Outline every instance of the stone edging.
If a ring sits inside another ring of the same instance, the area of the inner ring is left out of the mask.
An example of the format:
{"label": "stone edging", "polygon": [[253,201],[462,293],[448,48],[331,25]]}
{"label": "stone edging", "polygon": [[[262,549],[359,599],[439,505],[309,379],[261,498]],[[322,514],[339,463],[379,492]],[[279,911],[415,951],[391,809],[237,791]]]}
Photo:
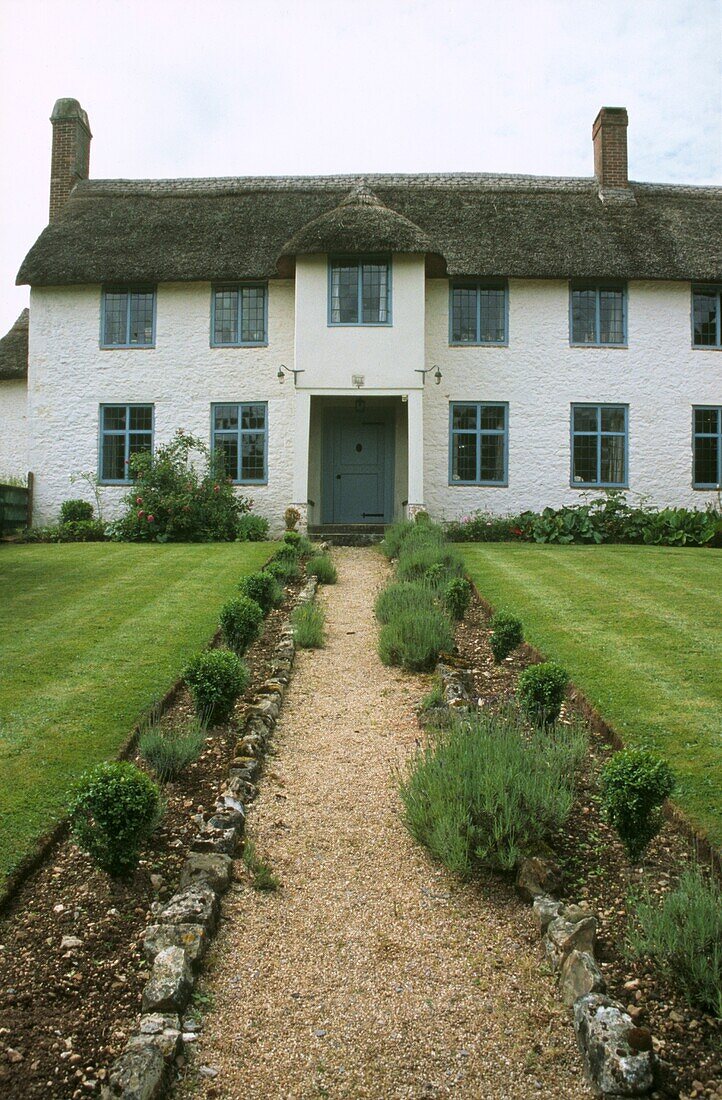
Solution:
{"label": "stone edging", "polygon": [[[107,1085],[102,1090],[103,1099],[151,1100],[161,1095],[168,1081],[174,1059],[195,1035],[184,1036],[180,1018],[191,997],[195,976],[218,924],[221,896],[230,884],[235,853],[245,828],[245,806],[255,798],[261,761],[279,715],[296,653],[291,624],[287,619],[272,656],[270,674],[257,691],[255,702],[248,709],[226,782],[217,798],[215,810],[210,816],[194,815],[197,831],[181,873],[179,889],[166,903],[154,902],[150,909],[156,921],[143,932],[143,953],[152,966],[150,978],[143,990],[139,1028],[110,1068]],[[312,576],[301,590],[295,605],[313,602],[319,582]]]}

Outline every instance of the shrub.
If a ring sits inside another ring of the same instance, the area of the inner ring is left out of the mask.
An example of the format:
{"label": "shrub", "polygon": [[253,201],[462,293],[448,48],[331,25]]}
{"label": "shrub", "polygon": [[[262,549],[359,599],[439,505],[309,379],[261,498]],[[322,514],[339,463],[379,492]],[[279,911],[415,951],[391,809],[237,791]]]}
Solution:
{"label": "shrub", "polygon": [[262,609],[256,601],[245,595],[241,595],[230,600],[222,607],[220,612],[219,623],[224,640],[229,647],[239,654],[243,653],[247,646],[259,636],[262,630],[264,614]]}
{"label": "shrub", "polygon": [[399,781],[405,822],[409,831],[452,871],[466,879],[478,867],[509,871],[524,855],[534,854],[567,819],[574,803],[575,777],[586,749],[586,733],[579,727],[561,727],[548,733],[535,732],[529,739],[517,715],[478,713],[466,721],[453,717],[447,729],[433,731],[426,743],[409,762]]}
{"label": "shrub", "polygon": [[437,561],[427,569],[423,577],[423,582],[432,589],[437,589],[444,585],[448,578],[448,574],[443,562]]}
{"label": "shrub", "polygon": [[91,503],[81,499],[71,499],[61,503],[60,514],[60,524],[88,521],[93,520],[93,507]]}
{"label": "shrub", "polygon": [[399,550],[404,540],[415,526],[411,521],[402,521],[394,524],[387,528],[380,546],[381,552],[390,560],[398,556]]}
{"label": "shrub", "polygon": [[[458,553],[451,547],[438,544],[434,539],[426,543],[422,543],[407,541],[399,556],[396,570],[396,574],[399,580],[418,580],[424,578],[433,565],[440,565],[449,579],[463,573],[463,563]],[[436,576],[440,575],[437,569]]]}
{"label": "shrub", "polygon": [[331,558],[328,554],[317,554],[309,559],[306,566],[306,570],[309,575],[316,576],[320,584],[335,584],[337,580],[337,570]]}
{"label": "shrub", "polygon": [[165,728],[157,721],[151,721],[141,733],[139,741],[139,750],[142,757],[151,768],[160,782],[164,783],[174,780],[183,772],[187,765],[198,757],[206,739],[206,726],[200,718],[182,725]]}
{"label": "shrub", "polygon": [[601,774],[602,805],[608,821],[613,825],[633,862],[638,861],[647,845],[658,832],[661,825],[660,808],[674,788],[674,776],[667,763],[646,749],[627,749],[615,754],[603,768]]}
{"label": "shrub", "polygon": [[544,662],[525,669],[519,676],[517,696],[522,709],[532,721],[541,726],[553,724],[558,720],[569,678],[565,669],[553,662]]}
{"label": "shrub", "polygon": [[445,700],[443,686],[439,679],[436,679],[431,689],[423,698],[420,705],[421,712],[425,714],[430,711],[444,706]]}
{"label": "shrub", "polygon": [[298,558],[294,556],[281,558],[276,557],[264,567],[263,572],[267,573],[275,578],[284,584],[298,579],[301,574],[301,570]]}
{"label": "shrub", "polygon": [[684,871],[677,886],[661,899],[647,891],[629,900],[630,921],[627,932],[629,951],[632,956],[651,958],[657,967],[672,983],[680,987],[691,1005],[722,1018],[722,897],[719,886],[712,877],[705,877],[697,866]]}
{"label": "shrub", "polygon": [[237,539],[240,541],[249,541],[253,542],[264,541],[268,538],[269,530],[269,523],[267,519],[263,517],[249,513],[240,516],[237,523]]}
{"label": "shrub", "polygon": [[378,650],[382,662],[387,665],[397,665],[413,671],[425,671],[434,667],[440,652],[451,649],[454,643],[454,632],[452,624],[446,613],[436,606],[415,606],[414,608],[397,613],[382,627],[379,635]]}
{"label": "shrub", "polygon": [[73,799],[69,807],[69,817],[72,832],[79,846],[85,850],[99,867],[114,877],[125,877],[132,873],[138,862],[140,847],[155,825],[159,808],[159,790],[149,777],[132,764],[125,762],[113,762],[98,765],[81,776]]}
{"label": "shrub", "polygon": [[291,618],[294,641],[301,648],[321,648],[324,644],[324,614],[321,608],[314,604],[309,603],[298,606],[293,612]]}
{"label": "shrub", "polygon": [[389,584],[377,597],[375,605],[375,613],[379,622],[383,624],[390,622],[404,612],[422,609],[433,609],[437,606],[434,593],[421,582],[397,582]]}
{"label": "shrub", "polygon": [[88,542],[103,541],[108,537],[106,525],[101,520],[84,520],[80,521],[70,521],[56,525],[30,528],[25,531],[23,537],[25,542],[40,543]]}
{"label": "shrub", "polygon": [[472,591],[470,582],[466,578],[456,577],[446,584],[443,591],[443,603],[454,620],[462,620],[470,604]]}
{"label": "shrub", "polygon": [[299,510],[291,506],[284,511],[284,521],[287,531],[294,531],[301,519],[301,514]]}
{"label": "shrub", "polygon": [[283,600],[283,591],[276,577],[268,569],[245,576],[239,583],[239,588],[242,594],[254,601],[260,606],[264,614],[268,614],[272,608],[279,607]]}
{"label": "shrub", "polygon": [[312,544],[308,538],[296,531],[286,531],[282,541],[284,546],[289,546],[293,548],[297,556],[302,557],[306,556],[312,552],[313,548]]}
{"label": "shrub", "polygon": [[274,556],[274,561],[287,561],[298,562],[300,555],[299,547],[297,543],[286,543],[284,540]]}
{"label": "shrub", "polygon": [[447,522],[445,528],[447,538],[453,542],[483,542],[522,541],[528,538],[528,518],[532,513],[524,513],[520,515],[498,516],[483,512],[476,512],[461,519]]}
{"label": "shrub", "polygon": [[490,639],[490,646],[495,660],[498,664],[511,654],[523,641],[523,627],[521,621],[516,617],[508,612],[500,611],[493,616],[490,623],[492,633]]}
{"label": "shrub", "polygon": [[214,649],[199,653],[186,667],[183,677],[193,699],[197,715],[201,718],[206,717],[209,723],[217,723],[227,720],[232,711],[236,698],[245,691],[249,680],[248,669],[235,653],[227,649]]}

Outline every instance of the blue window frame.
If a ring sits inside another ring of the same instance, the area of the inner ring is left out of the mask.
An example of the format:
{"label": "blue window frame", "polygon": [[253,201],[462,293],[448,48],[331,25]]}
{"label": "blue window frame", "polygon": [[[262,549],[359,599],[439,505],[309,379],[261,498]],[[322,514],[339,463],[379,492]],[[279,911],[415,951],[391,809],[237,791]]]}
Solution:
{"label": "blue window frame", "polygon": [[145,286],[108,286],[102,290],[100,348],[153,348],[155,343],[156,288]]}
{"label": "blue window frame", "polygon": [[722,348],[722,287],[716,286],[695,286],[692,290],[692,342],[694,347],[717,348]]}
{"label": "blue window frame", "polygon": [[693,487],[697,489],[722,489],[722,406],[695,406],[693,412]]}
{"label": "blue window frame", "polygon": [[575,346],[602,346],[623,347],[627,345],[627,293],[626,284],[615,282],[603,282],[573,281],[570,285],[570,343]]}
{"label": "blue window frame", "polygon": [[596,487],[611,488],[626,487],[628,479],[628,405],[572,404],[571,409],[571,485],[575,488]]}
{"label": "blue window frame", "polygon": [[329,261],[329,292],[328,325],[391,325],[391,265],[388,257],[380,256],[357,257],[335,257]]}
{"label": "blue window frame", "polygon": [[131,459],[133,455],[153,451],[154,409],[152,404],[109,404],[100,406],[99,480],[104,483],[128,484],[132,481]]}
{"label": "blue window frame", "polygon": [[267,287],[265,283],[220,284],[212,289],[211,310],[211,347],[232,346],[263,346],[267,344]]}
{"label": "blue window frame", "polygon": [[449,483],[455,485],[474,485],[505,486],[508,482],[508,402],[457,402],[450,405],[450,424]]}
{"label": "blue window frame", "polygon": [[506,282],[500,280],[466,281],[454,281],[450,287],[449,320],[449,340],[451,345],[506,345],[508,341],[508,294]]}
{"label": "blue window frame", "polygon": [[212,434],[211,442],[213,453],[222,455],[222,463],[227,476],[239,484],[262,484],[268,481],[267,459],[268,445],[267,402],[213,404],[211,408]]}

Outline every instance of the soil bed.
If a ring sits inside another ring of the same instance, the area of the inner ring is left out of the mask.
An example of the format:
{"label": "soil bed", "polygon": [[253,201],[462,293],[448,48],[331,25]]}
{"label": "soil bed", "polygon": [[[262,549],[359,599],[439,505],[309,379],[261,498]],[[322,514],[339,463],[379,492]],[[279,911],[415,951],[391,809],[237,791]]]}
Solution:
{"label": "soil bed", "polygon": [[[652,1030],[662,1067],[663,1084],[658,1095],[671,1097],[722,1096],[722,1022],[689,1007],[679,991],[643,961],[630,960],[624,953],[628,893],[644,885],[661,896],[697,856],[693,840],[673,821],[667,821],[660,835],[649,845],[642,868],[631,867],[613,829],[606,824],[600,812],[598,778],[599,768],[615,751],[601,733],[592,731],[587,765],[580,779],[578,798],[564,832],[551,841],[565,873],[566,900],[586,903],[598,917],[598,958],[611,996],[639,1011],[638,1021]],[[456,633],[460,663],[471,670],[473,690],[482,706],[501,707],[513,698],[519,673],[533,661],[531,655],[520,650],[496,666],[490,649],[488,619],[483,607],[476,599]],[[572,699],[565,704],[562,720],[585,717],[582,704]]]}
{"label": "soil bed", "polygon": [[[89,858],[68,839],[62,841],[18,891],[0,925],[0,1094],[8,1100],[41,1096],[46,1100],[97,1095],[111,1064],[136,1026],[141,992],[150,972],[141,955],[141,933],[151,921],[150,903],[168,899],[175,891],[188,846],[197,828],[191,814],[213,809],[220,784],[226,779],[238,721],[266,675],[270,657],[300,584],[287,587],[284,605],[268,615],[263,636],[244,654],[251,674],[249,690],[238,702],[231,723],[210,730],[203,752],[176,782],[164,786],[165,811],[131,883],[116,883],[94,867]],[[192,715],[191,699],[183,688],[167,712],[169,722]],[[77,937],[83,944],[63,951],[62,938]]]}

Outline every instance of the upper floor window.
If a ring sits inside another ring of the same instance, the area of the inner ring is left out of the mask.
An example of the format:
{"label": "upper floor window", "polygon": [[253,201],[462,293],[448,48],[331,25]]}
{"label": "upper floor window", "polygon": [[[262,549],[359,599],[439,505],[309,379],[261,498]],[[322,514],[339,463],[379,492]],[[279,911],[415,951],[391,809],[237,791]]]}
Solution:
{"label": "upper floor window", "polygon": [[625,284],[609,282],[592,283],[586,282],[573,282],[570,287],[570,341],[572,345],[593,346],[625,346],[627,342],[627,293]]}
{"label": "upper floor window", "polygon": [[101,346],[105,348],[115,348],[153,347],[155,339],[155,290],[151,287],[129,287],[108,287],[103,289],[101,319]]}
{"label": "upper floor window", "polygon": [[267,343],[267,289],[265,284],[220,285],[213,289],[211,315],[211,346],[232,346],[263,345]]}
{"label": "upper floor window", "polygon": [[714,407],[708,406],[693,408],[693,486],[697,488],[718,489],[722,486],[722,406]]}
{"label": "upper floor window", "polygon": [[216,404],[212,406],[212,448],[215,454],[221,453],[226,474],[238,483],[264,483],[268,481],[267,462],[267,405],[263,402],[243,404]]}
{"label": "upper floor window", "polygon": [[505,485],[507,481],[508,429],[508,407],[506,403],[466,402],[450,404],[450,483],[473,485]]}
{"label": "upper floor window", "polygon": [[153,405],[131,405],[101,405],[100,410],[100,445],[99,480],[108,483],[127,483],[132,480],[131,459],[134,454],[152,451],[153,443]]}
{"label": "upper floor window", "polygon": [[391,323],[391,271],[389,259],[382,257],[333,258],[329,266],[329,325],[387,325]]}
{"label": "upper floor window", "polygon": [[572,436],[571,483],[573,487],[624,487],[627,483],[627,457],[628,409],[626,405],[573,404],[572,409]]}
{"label": "upper floor window", "polygon": [[470,345],[493,344],[504,344],[508,341],[507,324],[507,289],[505,283],[498,281],[453,282],[450,292],[450,343],[455,344]]}
{"label": "upper floor window", "polygon": [[693,287],[693,308],[692,312],[693,326],[693,347],[722,347],[722,288],[713,286]]}

